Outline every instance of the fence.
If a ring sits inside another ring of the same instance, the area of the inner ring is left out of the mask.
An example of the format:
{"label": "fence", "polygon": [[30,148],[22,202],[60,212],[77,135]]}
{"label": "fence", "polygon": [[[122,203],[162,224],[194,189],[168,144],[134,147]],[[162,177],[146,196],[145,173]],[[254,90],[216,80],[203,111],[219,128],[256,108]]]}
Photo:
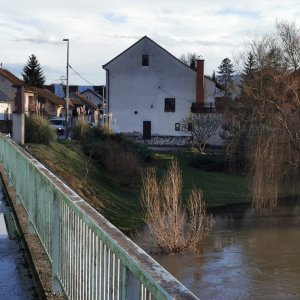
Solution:
{"label": "fence", "polygon": [[68,299],[86,299],[90,300],[103,299],[128,299],[132,300],[137,299],[147,300],[158,299],[198,299],[196,297],[146,253],[116,228],[45,167],[12,141],[0,134],[0,160],[9,177],[11,183],[15,187],[18,201],[21,201],[28,214],[29,230],[33,233],[37,234],[52,264],[52,286],[54,291],[64,291]]}

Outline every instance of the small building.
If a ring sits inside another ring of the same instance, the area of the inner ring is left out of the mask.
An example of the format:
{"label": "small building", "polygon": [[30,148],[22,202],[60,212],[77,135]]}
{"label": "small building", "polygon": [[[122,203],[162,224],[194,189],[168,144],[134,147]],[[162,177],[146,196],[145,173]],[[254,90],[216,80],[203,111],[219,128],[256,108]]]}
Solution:
{"label": "small building", "polygon": [[106,70],[107,104],[108,114],[112,114],[111,126],[117,131],[143,138],[153,144],[169,144],[184,145],[190,137],[190,133],[181,131],[181,121],[191,113],[207,113],[216,109],[215,102],[215,94],[216,86],[215,82],[204,74],[204,60],[197,60],[197,71],[193,70],[148,37],[145,36],[102,67]]}
{"label": "small building", "polygon": [[90,88],[89,88],[80,93],[80,94],[90,101],[97,107],[100,109],[103,107],[103,96],[98,93],[92,89]]}

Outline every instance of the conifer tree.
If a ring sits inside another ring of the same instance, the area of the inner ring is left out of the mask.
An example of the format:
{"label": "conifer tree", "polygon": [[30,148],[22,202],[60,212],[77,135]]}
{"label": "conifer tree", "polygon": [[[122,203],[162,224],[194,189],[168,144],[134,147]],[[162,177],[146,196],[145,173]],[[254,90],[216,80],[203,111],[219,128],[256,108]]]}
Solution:
{"label": "conifer tree", "polygon": [[26,84],[31,85],[29,86],[41,87],[44,85],[45,81],[45,77],[43,73],[42,69],[35,55],[33,54],[29,56],[28,60],[25,66],[24,66],[22,75],[24,80]]}
{"label": "conifer tree", "polygon": [[216,81],[216,78],[215,71],[214,69],[212,76],[212,80],[215,81]]}
{"label": "conifer tree", "polygon": [[179,58],[182,62],[191,68],[191,69],[196,70],[197,66],[197,59],[198,57],[196,53],[189,53],[185,55],[184,54]]}
{"label": "conifer tree", "polygon": [[256,63],[255,58],[252,52],[250,51],[244,63],[243,74],[244,76],[248,76],[249,75],[254,71],[255,71],[256,67]]}
{"label": "conifer tree", "polygon": [[225,89],[225,96],[229,95],[228,94],[228,84],[231,80],[232,82],[232,76],[234,72],[233,68],[233,64],[232,64],[230,59],[228,58],[224,58],[226,59],[223,59],[219,67],[218,66],[219,71],[218,72],[220,75],[221,80],[224,85]]}

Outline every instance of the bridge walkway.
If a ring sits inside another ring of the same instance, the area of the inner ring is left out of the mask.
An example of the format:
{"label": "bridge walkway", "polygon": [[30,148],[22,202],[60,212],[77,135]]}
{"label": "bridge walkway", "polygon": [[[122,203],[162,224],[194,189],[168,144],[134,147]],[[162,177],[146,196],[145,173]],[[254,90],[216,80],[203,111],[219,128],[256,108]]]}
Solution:
{"label": "bridge walkway", "polygon": [[26,254],[21,242],[19,233],[15,223],[12,211],[4,193],[2,180],[0,178],[0,299],[10,300],[39,299],[33,280],[32,272],[30,270]]}

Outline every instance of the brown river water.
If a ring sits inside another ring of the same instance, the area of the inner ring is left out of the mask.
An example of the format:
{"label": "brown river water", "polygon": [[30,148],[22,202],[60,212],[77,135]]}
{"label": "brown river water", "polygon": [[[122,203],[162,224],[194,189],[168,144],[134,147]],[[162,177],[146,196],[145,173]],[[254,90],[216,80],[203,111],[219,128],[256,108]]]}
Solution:
{"label": "brown river water", "polygon": [[273,215],[257,216],[248,205],[234,205],[212,211],[216,221],[212,234],[206,241],[203,255],[194,254],[190,253],[154,256],[155,259],[196,295],[201,299],[300,299],[300,204],[294,203],[290,205],[282,205]]}

